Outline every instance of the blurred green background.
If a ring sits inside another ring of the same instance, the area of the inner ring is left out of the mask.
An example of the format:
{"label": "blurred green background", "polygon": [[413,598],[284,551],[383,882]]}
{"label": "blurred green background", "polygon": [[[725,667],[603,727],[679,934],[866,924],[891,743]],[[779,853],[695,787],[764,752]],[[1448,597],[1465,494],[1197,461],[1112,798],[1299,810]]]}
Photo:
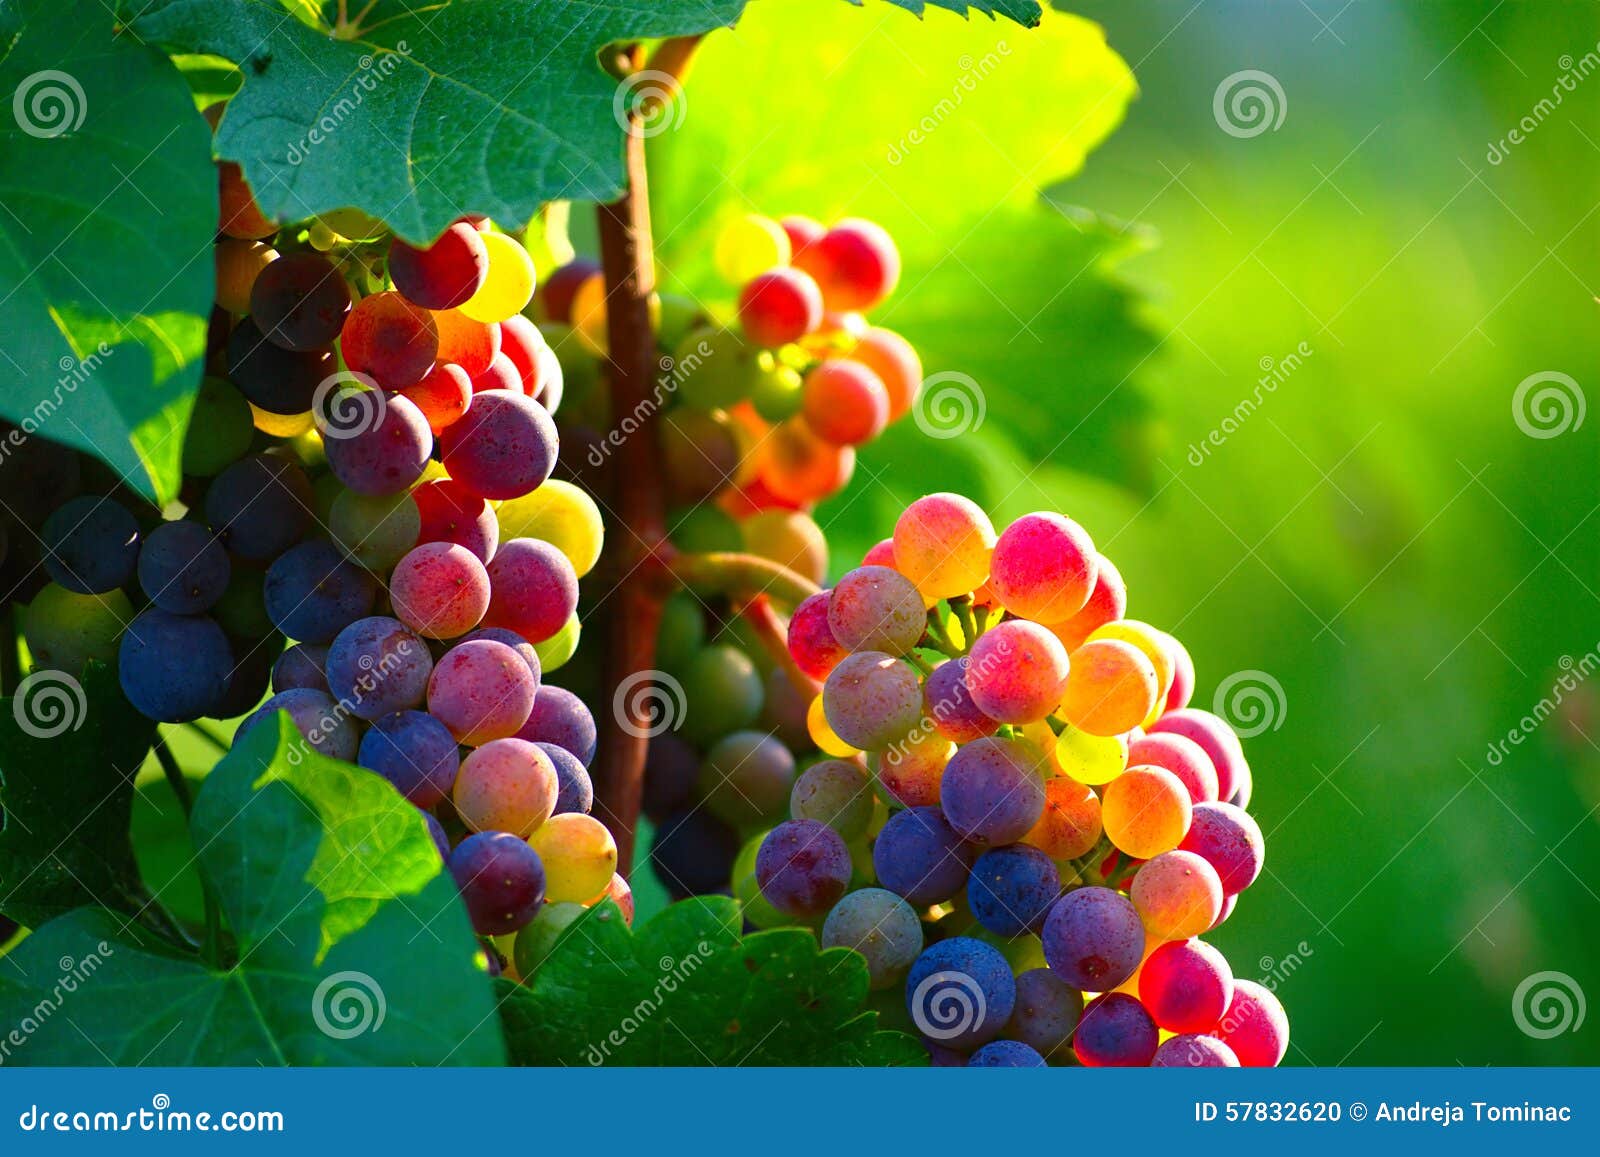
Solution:
{"label": "blurred green background", "polygon": [[[1197,659],[1201,706],[1235,672],[1280,693],[1264,731],[1248,740],[1268,869],[1215,939],[1241,974],[1275,984],[1293,1019],[1293,1064],[1544,1064],[1600,1062],[1600,1024],[1544,1035],[1535,974],[1552,971],[1572,1002],[1600,995],[1600,617],[1595,418],[1576,422],[1600,381],[1595,335],[1600,284],[1600,7],[1585,5],[1081,2],[1035,31],[930,10],[921,23],[887,7],[760,0],[735,31],[710,37],[690,79],[682,125],[652,140],[652,194],[665,282],[709,294],[709,240],[730,213],[866,214],[894,232],[907,259],[902,288],[877,319],[908,334],[934,371],[955,371],[982,424],[954,412],[960,436],[935,439],[907,420],[862,453],[853,485],[819,512],[842,570],[889,530],[902,504],[926,490],[958,489],[984,502],[998,523],[1035,508],[1060,508],[1084,522],[1128,577],[1132,615],[1176,630]],[[1513,410],[1520,382],[1548,372],[1569,375],[1567,415],[1530,404]],[[1246,69],[1268,74],[1269,126],[1229,102],[1228,78]],[[1489,745],[1516,728],[1521,742],[1491,759]],[[1526,117],[1524,140],[1489,154]]]}

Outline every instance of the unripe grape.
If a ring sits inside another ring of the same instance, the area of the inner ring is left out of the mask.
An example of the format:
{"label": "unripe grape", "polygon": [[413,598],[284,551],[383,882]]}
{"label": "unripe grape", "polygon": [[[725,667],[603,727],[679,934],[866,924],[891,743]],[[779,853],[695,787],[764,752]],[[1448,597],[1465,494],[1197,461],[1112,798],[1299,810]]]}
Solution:
{"label": "unripe grape", "polygon": [[1022,838],[1022,842],[1039,848],[1053,860],[1060,861],[1076,859],[1093,849],[1098,842],[1103,831],[1100,800],[1090,788],[1066,776],[1057,776],[1046,780],[1044,805],[1039,821]]}
{"label": "unripe grape", "polygon": [[278,257],[277,251],[263,242],[223,237],[214,246],[216,280],[215,303],[233,314],[249,313],[251,290],[259,274]]}
{"label": "unripe grape", "polygon": [[861,751],[841,739],[833,730],[827,720],[822,696],[818,695],[811,703],[807,710],[807,729],[813,743],[824,753],[837,758],[848,758],[860,755]]}
{"label": "unripe grape", "polygon": [[916,913],[904,899],[882,888],[863,888],[845,895],[829,912],[823,926],[820,939],[823,948],[840,947],[854,949],[866,957],[870,987],[879,990],[890,987],[902,976],[922,951],[924,938],[921,923]]}
{"label": "unripe grape", "polygon": [[617,867],[618,849],[611,834],[601,822],[588,815],[570,813],[553,816],[534,832],[529,841],[545,866],[547,881],[547,897],[552,901],[590,902],[605,891]]}
{"label": "unripe grape", "polygon": [[1094,630],[1107,623],[1122,618],[1127,608],[1126,586],[1120,573],[1107,557],[1098,554],[1095,559],[1095,581],[1087,602],[1082,609],[1064,622],[1049,624],[1070,652],[1075,651]]}
{"label": "unripe grape", "polygon": [[923,370],[920,359],[912,345],[898,333],[878,326],[866,330],[850,348],[846,356],[851,360],[863,364],[877,375],[884,388],[888,403],[888,420],[892,423],[910,410],[923,377]]}
{"label": "unripe grape", "polygon": [[1102,818],[1107,836],[1116,848],[1137,859],[1148,859],[1178,847],[1189,829],[1192,818],[1192,809],[1187,790],[1173,773],[1157,767],[1132,767],[1105,786],[1102,799]]}
{"label": "unripe grape", "polygon": [[812,431],[826,441],[840,445],[859,445],[877,438],[889,421],[889,398],[883,383],[869,367],[856,361],[835,358],[822,361],[807,374],[804,380],[802,412]]}
{"label": "unripe grape", "polygon": [[864,750],[882,749],[906,735],[920,719],[921,691],[917,677],[912,668],[889,654],[875,651],[856,652],[840,662],[828,676],[821,697],[829,726],[846,743]]}
{"label": "unripe grape", "polygon": [[751,279],[740,293],[738,307],[739,320],[745,334],[753,344],[766,348],[775,348],[798,340],[820,325],[823,309],[822,296],[813,277],[797,269],[783,267],[769,270]]}
{"label": "unripe grape", "polygon": [[874,805],[870,776],[856,762],[833,758],[819,761],[805,770],[794,783],[789,800],[791,818],[816,820],[827,824],[848,841],[865,833],[872,817]]}
{"label": "unripe grape", "polygon": [[906,807],[931,806],[941,803],[941,788],[944,772],[957,748],[945,737],[936,731],[919,728],[914,730],[904,739],[891,744],[885,751],[872,753],[870,761],[879,784],[888,797]]}
{"label": "unripe grape", "polygon": [[1217,872],[1205,859],[1191,852],[1176,849],[1156,856],[1140,866],[1128,892],[1153,940],[1178,940],[1202,934],[1214,926],[1221,914],[1224,894]]}
{"label": "unripe grape", "polygon": [[788,235],[778,223],[764,216],[750,214],[732,219],[720,231],[714,244],[713,261],[718,272],[729,284],[740,285],[766,270],[788,265],[791,257],[791,247]]}
{"label": "unripe grape", "polygon": [[852,651],[881,651],[894,655],[905,655],[915,647],[927,628],[922,600],[914,585],[897,571],[879,566],[862,566],[845,574],[827,596],[827,621],[832,635],[845,648]]}
{"label": "unripe grape", "polygon": [[116,662],[119,639],[134,613],[126,594],[120,588],[98,595],[76,593],[51,582],[44,586],[20,612],[20,623],[35,669],[61,670],[76,677],[91,660],[111,665]]}
{"label": "unripe grape", "polygon": [[387,573],[418,543],[422,524],[421,514],[411,493],[404,492],[383,496],[368,496],[344,489],[335,499],[329,513],[328,530],[333,539],[358,563],[376,573]]}
{"label": "unripe grape", "polygon": [[1158,689],[1156,672],[1146,655],[1132,644],[1118,640],[1105,639],[1086,642],[1071,654],[1071,668],[1061,703],[1061,714],[1075,727],[1095,735],[1108,736],[1123,734],[1140,725],[1156,700]]}
{"label": "unripe grape", "polygon": [[828,561],[826,537],[810,515],[799,511],[768,510],[757,514],[743,521],[740,525],[745,550],[754,555],[771,560],[814,582],[821,582],[826,576]]}
{"label": "unripe grape", "polygon": [[500,322],[520,312],[533,296],[536,278],[534,265],[531,257],[521,243],[506,234],[490,232],[479,235],[487,257],[487,267],[481,285],[459,308],[466,317],[485,323]]}
{"label": "unripe grape", "polygon": [[1063,773],[1080,783],[1091,785],[1102,785],[1110,782],[1122,774],[1128,765],[1129,745],[1125,736],[1117,735],[1101,737],[1069,726],[1057,739],[1054,751],[1055,763]]}
{"label": "unripe grape", "polygon": [[543,540],[556,546],[569,560],[577,577],[581,578],[592,570],[600,555],[604,539],[604,527],[599,510],[593,499],[579,487],[558,479],[550,479],[528,494],[502,503],[496,513],[501,534],[507,539],[526,538]]}
{"label": "unripe grape", "polygon": [[346,365],[351,371],[368,376],[385,389],[396,390],[417,385],[435,365],[439,342],[437,326],[431,313],[395,292],[381,292],[364,297],[350,313],[342,330],[340,346]]}
{"label": "unripe grape", "polygon": [[759,478],[777,498],[792,503],[803,504],[818,501],[842,490],[849,482],[855,466],[855,450],[848,446],[836,446],[817,437],[802,421],[791,419],[775,425],[762,446]]}
{"label": "unripe grape", "polygon": [[501,325],[479,322],[464,315],[458,310],[446,310],[432,313],[438,337],[436,362],[453,364],[464,372],[469,380],[485,372],[502,350],[504,332]]}

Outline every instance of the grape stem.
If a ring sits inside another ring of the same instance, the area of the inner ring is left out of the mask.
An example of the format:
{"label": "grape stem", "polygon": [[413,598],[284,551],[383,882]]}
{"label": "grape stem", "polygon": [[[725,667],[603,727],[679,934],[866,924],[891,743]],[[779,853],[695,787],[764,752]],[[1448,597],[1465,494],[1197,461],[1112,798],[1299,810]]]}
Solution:
{"label": "grape stem", "polygon": [[667,562],[667,568],[674,579],[695,593],[706,596],[726,596],[738,601],[752,601],[761,595],[793,607],[822,589],[807,578],[780,564],[756,555],[737,552],[675,553]]}
{"label": "grape stem", "polygon": [[[221,907],[214,890],[202,869],[199,873],[203,896],[206,929],[201,948],[202,957],[215,968],[224,967],[221,957]],[[186,778],[162,735],[158,733],[153,741],[153,749],[167,781],[179,803],[186,821],[192,817],[193,797]]]}
{"label": "grape stem", "polygon": [[789,650],[785,626],[765,594],[760,594],[749,600],[736,604],[737,613],[743,618],[777,667],[784,672],[787,678],[808,703],[820,693],[821,685],[802,670]]}

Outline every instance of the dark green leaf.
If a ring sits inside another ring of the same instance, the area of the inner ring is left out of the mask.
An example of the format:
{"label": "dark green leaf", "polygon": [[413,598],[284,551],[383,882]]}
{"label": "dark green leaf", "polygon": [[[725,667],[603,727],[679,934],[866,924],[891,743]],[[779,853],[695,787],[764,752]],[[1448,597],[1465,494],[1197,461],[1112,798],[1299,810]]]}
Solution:
{"label": "dark green leaf", "polygon": [[[963,0],[886,0],[921,17],[928,6],[944,9],[963,15],[975,10],[991,17],[1004,16],[1026,27],[1038,26],[1041,18],[1041,5],[1031,0],[999,0],[995,3],[976,2],[968,3]],[[864,0],[849,0],[860,7]]]}

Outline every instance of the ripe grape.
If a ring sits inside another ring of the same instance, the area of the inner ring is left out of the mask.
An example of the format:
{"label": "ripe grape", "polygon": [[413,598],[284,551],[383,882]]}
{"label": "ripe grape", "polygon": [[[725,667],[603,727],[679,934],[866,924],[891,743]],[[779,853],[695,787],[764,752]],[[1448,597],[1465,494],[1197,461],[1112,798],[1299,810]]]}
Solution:
{"label": "ripe grape", "polygon": [[957,1050],[983,1045],[998,1036],[1013,1013],[1017,990],[1010,966],[998,950],[974,938],[959,936],[937,942],[922,952],[911,966],[906,981],[907,1008],[917,1029],[925,1037]]}
{"label": "ripe grape", "polygon": [[965,681],[977,710],[1000,722],[1018,724],[1042,720],[1056,709],[1069,685],[1069,656],[1060,642],[1048,629],[1027,620],[1008,619],[987,632],[973,644],[966,667]]}
{"label": "ripe grape", "polygon": [[557,744],[542,742],[537,745],[551,761],[557,775],[558,791],[553,814],[581,813],[589,814],[593,808],[594,796],[592,780],[583,763],[573,754]]}
{"label": "ripe grape", "polygon": [[842,660],[827,677],[821,698],[828,725],[845,742],[864,751],[881,749],[906,735],[919,721],[921,709],[921,689],[914,669],[891,655],[876,651],[860,651]]}
{"label": "ripe grape", "polygon": [[138,573],[140,587],[155,606],[176,614],[194,614],[206,611],[220,599],[228,584],[231,568],[227,554],[208,529],[198,522],[182,520],[162,523],[147,536],[139,554]]}
{"label": "ripe grape", "polygon": [[1140,725],[1155,704],[1158,692],[1157,675],[1147,656],[1134,645],[1120,640],[1102,639],[1087,642],[1071,653],[1071,668],[1060,707],[1062,715],[1076,728],[1102,737],[1123,734]]}
{"label": "ripe grape", "polygon": [[1112,888],[1084,887],[1067,892],[1049,911],[1041,935],[1043,951],[1050,969],[1069,985],[1079,990],[1107,992],[1123,983],[1139,966],[1144,954],[1145,931],[1133,903]]}
{"label": "ripe grape", "polygon": [[1042,851],[1025,843],[991,849],[980,856],[973,866],[967,889],[968,904],[974,916],[983,927],[1001,936],[1014,937],[1040,930],[1049,910],[1061,892],[1060,874],[1053,860]]}
{"label": "ripe grape", "polygon": [[1280,1063],[1287,1050],[1289,1039],[1289,1024],[1281,1004],[1273,993],[1262,985],[1253,981],[1239,979],[1234,981],[1234,992],[1225,1012],[1213,1032],[1224,1043],[1230,1047],[1243,1067],[1275,1067]]}
{"label": "ripe grape", "polygon": [[515,368],[519,376],[521,391],[530,397],[540,399],[552,413],[557,408],[564,386],[562,365],[539,328],[525,316],[516,314],[500,323],[503,354]]}
{"label": "ripe grape", "polygon": [[444,639],[456,637],[478,625],[488,608],[490,600],[490,580],[485,567],[471,551],[454,543],[426,542],[406,554],[396,566],[390,580],[390,595],[395,615],[411,629],[426,637]]}
{"label": "ripe grape", "polygon": [[1074,1051],[1082,1065],[1096,1067],[1143,1067],[1149,1065],[1158,1048],[1159,1032],[1155,1023],[1136,998],[1122,993],[1107,993],[1090,1002],[1085,1009],[1075,1034]]}
{"label": "ripe grape", "polygon": [[887,329],[875,327],[866,330],[845,355],[851,360],[862,364],[876,374],[884,389],[888,404],[888,421],[892,422],[903,416],[910,410],[923,377],[921,361],[912,345],[899,334]]}
{"label": "ripe grape", "polygon": [[527,666],[535,681],[536,692],[543,673],[543,665],[535,647],[515,632],[507,629],[495,627],[482,627],[472,631],[456,640],[457,644],[481,639],[497,642],[509,647],[519,655]]}
{"label": "ripe grape", "polygon": [[579,286],[601,273],[600,263],[590,258],[578,257],[552,272],[538,287],[537,298],[543,317],[551,321],[566,324],[572,321],[572,299]]}
{"label": "ripe grape", "polygon": [[1248,768],[1240,742],[1230,726],[1222,719],[1209,712],[1193,708],[1166,712],[1147,729],[1152,732],[1165,732],[1184,736],[1199,744],[1211,759],[1217,773],[1218,783],[1218,799],[1226,801],[1231,799],[1248,776]]}
{"label": "ripe grape", "polygon": [[426,248],[416,248],[396,237],[391,242],[388,252],[388,272],[398,291],[415,304],[431,310],[452,310],[470,300],[483,284],[488,270],[489,258],[482,235],[469,223],[458,221],[449,226]]}
{"label": "ripe grape", "polygon": [[801,504],[817,501],[840,491],[848,484],[855,466],[855,453],[853,447],[833,445],[819,438],[801,421],[791,419],[774,426],[763,444],[759,478],[776,498],[785,502]]}
{"label": "ripe grape", "polygon": [[177,616],[154,606],[141,612],[126,628],[117,651],[117,667],[120,684],[130,703],[144,716],[164,723],[188,722],[210,713],[225,695],[234,666],[233,652],[222,629],[208,616]]}
{"label": "ripe grape", "polygon": [[[707,893],[726,887],[740,846],[738,836],[733,828],[702,808],[667,815],[659,824],[650,851],[650,861],[656,875],[674,899]],[[659,738],[651,743],[652,748],[659,742]]]}
{"label": "ripe grape", "polygon": [[470,491],[488,499],[513,499],[529,493],[548,479],[556,461],[558,436],[550,414],[537,402],[515,392],[492,390],[476,394],[466,415],[441,435],[442,460],[451,478]]}
{"label": "ripe grape", "polygon": [[1039,820],[1022,839],[1023,843],[1039,848],[1054,861],[1074,860],[1092,850],[1103,832],[1100,800],[1090,788],[1066,776],[1055,776],[1045,782],[1045,803]]}
{"label": "ripe grape", "polygon": [[842,947],[859,951],[866,959],[871,989],[891,987],[906,971],[923,949],[922,925],[915,912],[904,899],[882,888],[863,888],[847,894],[829,911],[822,928],[820,940],[824,948]]}
{"label": "ripe grape", "polygon": [[462,760],[450,791],[455,807],[463,822],[474,831],[506,831],[524,838],[529,837],[554,814],[560,789],[556,766],[540,746],[516,738],[497,738],[483,744]]}
{"label": "ripe grape", "polygon": [[800,511],[768,510],[749,516],[740,525],[746,552],[768,559],[794,571],[812,582],[821,582],[827,573],[828,555],[826,537],[809,514]]}
{"label": "ripe grape", "polygon": [[1164,709],[1164,703],[1170,691],[1174,673],[1173,659],[1166,645],[1167,635],[1148,624],[1134,620],[1121,619],[1105,624],[1091,633],[1088,641],[1115,639],[1130,643],[1141,651],[1151,663],[1156,674],[1157,688],[1156,700],[1143,723],[1152,722]]}
{"label": "ripe grape", "polygon": [[275,626],[288,637],[303,642],[330,643],[339,632],[371,611],[378,589],[372,574],[347,560],[339,548],[324,540],[312,540],[295,546],[275,560],[268,569],[262,591],[267,611]]}
{"label": "ripe grape", "polygon": [[520,312],[532,298],[535,289],[536,275],[532,259],[525,248],[514,238],[502,233],[491,232],[479,234],[486,252],[487,268],[480,286],[459,308],[468,317],[486,323],[501,322]]}
{"label": "ripe grape", "polygon": [[1065,622],[1084,608],[1096,583],[1096,553],[1089,534],[1075,522],[1051,511],[1024,515],[1009,525],[996,541],[990,566],[990,586],[1003,606],[1014,615],[1046,624]]}
{"label": "ripe grape", "polygon": [[1180,780],[1170,772],[1158,767],[1132,767],[1103,788],[1102,817],[1105,833],[1115,847],[1136,859],[1148,859],[1178,847],[1190,827],[1192,807],[1187,791]]}
{"label": "ripe grape", "polygon": [[44,553],[43,566],[52,579],[66,589],[83,594],[102,594],[124,585],[133,574],[140,554],[140,536],[137,522],[127,509],[112,499],[85,495],[66,502],[45,520],[40,536]]}
{"label": "ripe grape", "polygon": [[350,370],[369,377],[387,390],[399,390],[418,384],[435,365],[439,344],[438,329],[431,313],[395,292],[379,292],[363,298],[349,314],[342,332],[340,346],[345,363]]}
{"label": "ripe grape", "polygon": [[983,712],[974,701],[966,681],[966,674],[969,664],[967,656],[943,662],[927,677],[924,688],[924,702],[927,715],[941,735],[957,743],[962,743],[993,734],[998,730],[999,722]]}
{"label": "ripe grape", "polygon": [[1095,555],[1094,586],[1084,607],[1065,622],[1049,624],[1070,652],[1077,650],[1092,632],[1107,623],[1121,618],[1125,614],[1127,603],[1126,586],[1120,573],[1105,555]]}
{"label": "ripe grape", "polygon": [[259,241],[225,238],[217,242],[214,249],[216,284],[215,303],[232,314],[242,314],[250,311],[250,294],[255,280],[268,264],[278,259],[278,251]]}
{"label": "ripe grape", "polygon": [[500,524],[490,503],[448,478],[421,483],[411,494],[419,511],[420,525],[417,541],[421,543],[453,543],[465,548],[487,565],[498,547]]}
{"label": "ripe grape", "polygon": [[116,662],[118,641],[134,611],[125,593],[120,588],[101,595],[81,595],[50,582],[20,612],[20,624],[36,668],[80,672],[89,660],[111,664]]}
{"label": "ripe grape", "polygon": [[441,859],[447,865],[451,850],[449,839],[441,823],[432,813],[418,808],[418,813],[422,818],[429,835]]}
{"label": "ripe grape", "polygon": [[1179,846],[1183,851],[1196,853],[1214,868],[1226,895],[1235,895],[1251,885],[1259,875],[1264,862],[1264,838],[1256,821],[1240,807],[1227,803],[1206,802],[1193,807],[1191,825]]}
{"label": "ripe grape", "polygon": [[566,689],[546,684],[538,691],[532,711],[516,737],[534,742],[549,742],[565,748],[588,768],[594,757],[597,744],[597,731],[594,719],[582,699]]}
{"label": "ripe grape", "polygon": [[491,390],[497,390],[518,395],[525,394],[522,377],[515,364],[502,350],[491,361],[489,366],[479,374],[472,376],[470,384],[473,395]]}
{"label": "ripe grape", "polygon": [[502,325],[482,323],[467,317],[458,310],[437,311],[432,315],[437,335],[436,363],[453,364],[463,371],[469,380],[485,372],[502,349],[505,338],[505,329]]}
{"label": "ripe grape", "polygon": [[614,873],[602,900],[609,900],[617,906],[626,925],[632,926],[635,913],[635,903],[631,887],[618,873]]}
{"label": "ripe grape", "polygon": [[848,841],[865,833],[873,815],[874,799],[869,775],[855,762],[831,758],[818,761],[805,770],[794,783],[789,799],[790,817],[796,820],[809,819],[826,823]]}
{"label": "ripe grape", "polygon": [[789,237],[783,227],[769,218],[754,213],[730,220],[719,232],[714,244],[713,260],[718,273],[731,284],[741,284],[769,269],[788,265],[792,252]]}
{"label": "ripe grape", "polygon": [[418,505],[411,493],[401,492],[393,495],[371,496],[341,489],[328,511],[328,530],[331,537],[357,562],[371,571],[386,573],[419,542],[422,521]]}
{"label": "ripe grape", "polygon": [[1180,1034],[1165,1041],[1159,1046],[1150,1067],[1240,1067],[1239,1060],[1228,1045],[1212,1036],[1196,1034]]}
{"label": "ripe grape", "polygon": [[938,493],[917,499],[906,508],[897,521],[893,537],[896,567],[917,586],[926,599],[940,599],[965,594],[982,585],[989,576],[990,555],[997,538],[988,517],[976,504],[958,494]]}
{"label": "ripe grape", "polygon": [[317,752],[330,758],[353,762],[356,758],[359,740],[357,728],[346,712],[327,693],[312,689],[295,689],[275,694],[242,721],[234,736],[235,745],[257,727],[264,724],[276,731],[275,719],[278,711],[286,711],[301,737]]}
{"label": "ripe grape", "polygon": [[919,726],[905,738],[870,756],[870,761],[879,784],[888,797],[906,807],[934,805],[941,803],[943,775],[955,750],[954,745],[940,733]]}
{"label": "ripe grape", "polygon": [[344,486],[364,495],[390,495],[406,491],[423,475],[433,449],[433,436],[427,419],[415,403],[402,393],[374,404],[377,419],[358,428],[325,435],[323,443],[330,469]]}
{"label": "ripe grape", "polygon": [[850,218],[841,221],[794,256],[795,265],[813,275],[829,310],[870,310],[892,293],[900,277],[900,257],[892,239],[882,227],[864,219]]}
{"label": "ripe grape", "polygon": [[980,844],[996,845],[1016,842],[1028,833],[1041,818],[1045,798],[1043,753],[1027,740],[984,737],[962,746],[953,756],[945,770],[941,790],[942,807],[952,827],[966,838]]}
{"label": "ripe grape", "polygon": [[820,239],[826,232],[826,228],[819,222],[803,215],[794,214],[780,219],[779,224],[789,239],[791,258],[815,241]]}
{"label": "ripe grape", "polygon": [[1162,638],[1171,658],[1174,672],[1170,689],[1161,709],[1166,712],[1180,710],[1189,706],[1195,687],[1196,674],[1192,658],[1183,644],[1174,635],[1163,633]]}
{"label": "ripe grape", "polygon": [[214,476],[247,453],[255,433],[250,404],[232,384],[222,379],[209,377],[203,379],[195,399],[182,447],[182,469],[184,474],[207,478]]}
{"label": "ripe grape", "polygon": [[425,418],[433,435],[437,436],[463,416],[470,405],[474,390],[474,381],[460,366],[440,361],[418,384],[401,391],[401,395],[414,404]]}
{"label": "ripe grape", "polygon": [[332,353],[328,349],[289,350],[269,340],[251,317],[243,317],[235,325],[227,343],[226,358],[229,381],[254,405],[272,415],[300,415],[310,410],[318,387],[336,368]]}
{"label": "ripe grape", "polygon": [[538,683],[523,658],[510,647],[484,638],[457,644],[438,660],[428,681],[427,696],[428,710],[447,726],[460,743],[475,746],[517,735],[530,719]]}
{"label": "ripe grape", "polygon": [[739,296],[738,313],[743,331],[753,344],[766,348],[775,348],[800,339],[820,325],[823,309],[822,295],[812,277],[798,269],[783,267],[768,270],[747,282]]}
{"label": "ripe grape", "polygon": [[758,717],[764,698],[763,681],[753,663],[743,652],[731,646],[717,645],[701,650],[682,671],[680,681],[685,694],[687,707],[679,729],[688,741],[707,744],[723,735],[750,726]]}
{"label": "ripe grape", "polygon": [[1130,897],[1152,937],[1158,940],[1179,940],[1204,933],[1214,926],[1222,912],[1224,892],[1216,870],[1202,857],[1189,851],[1175,850],[1154,856],[1140,867],[1129,890]]}
{"label": "ripe grape", "polygon": [[528,538],[515,538],[500,545],[487,567],[491,590],[490,602],[483,619],[486,625],[510,629],[532,643],[542,642],[555,634],[576,610],[578,599],[577,577],[568,558],[550,543]]}
{"label": "ripe grape", "polygon": [[[552,478],[527,495],[504,502],[496,512],[501,532],[507,538],[526,538],[541,539],[554,545],[566,555],[577,577],[581,578],[592,570],[600,555],[604,538],[603,522],[595,500],[574,484]],[[674,534],[674,542],[683,542],[678,534]]]}
{"label": "ripe grape", "polygon": [[449,868],[466,906],[474,931],[481,935],[496,936],[517,932],[532,921],[546,898],[546,874],[539,855],[517,836],[503,832],[484,832],[467,837],[449,856]]}
{"label": "ripe grape", "polygon": [[780,814],[789,800],[795,777],[794,759],[788,748],[776,739],[758,731],[744,730],[725,735],[707,750],[699,775],[701,793],[711,811],[736,826],[748,825]]}
{"label": "ripe grape", "polygon": [[914,907],[921,908],[948,900],[966,884],[975,853],[960,837],[938,807],[911,808],[891,815],[873,846],[873,864],[881,886],[902,896]]}
{"label": "ripe grape", "polygon": [[325,665],[326,688],[359,717],[370,721],[387,715],[421,706],[425,699],[428,682],[434,667],[432,656],[423,640],[398,620],[383,616],[373,616],[356,621],[339,632],[328,649]]}
{"label": "ripe grape", "polygon": [[568,813],[553,816],[534,832],[529,841],[544,862],[548,883],[548,897],[552,900],[569,900],[584,903],[592,901],[606,890],[617,866],[618,849],[605,825],[585,814]]}
{"label": "ripe grape", "polygon": [[339,337],[351,307],[351,292],[339,270],[326,257],[314,252],[290,253],[268,264],[255,279],[250,293],[249,310],[252,321],[269,341],[289,351],[319,351]]}
{"label": "ripe grape", "polygon": [[806,422],[819,437],[834,444],[856,446],[872,440],[882,433],[889,420],[889,398],[883,383],[871,369],[860,362],[839,358],[823,360],[807,373],[804,380],[802,409]]}
{"label": "ripe grape", "polygon": [[996,1040],[976,1050],[968,1060],[967,1067],[1046,1067],[1046,1061],[1040,1053],[1029,1045],[1013,1040]]}
{"label": "ripe grape", "polygon": [[852,873],[850,855],[842,837],[826,824],[815,820],[789,820],[778,825],[763,839],[756,861],[756,877],[763,896],[778,911],[791,916],[810,917],[822,914],[843,896]]}
{"label": "ripe grape", "polygon": [[329,691],[326,674],[326,663],[330,648],[324,645],[310,644],[297,644],[287,648],[274,661],[271,673],[271,685],[274,692],[300,688],[308,688]]}
{"label": "ripe grape", "polygon": [[1184,785],[1193,803],[1214,802],[1217,798],[1217,780],[1215,768],[1202,748],[1191,740],[1175,733],[1156,733],[1138,737],[1129,745],[1128,762],[1130,766],[1158,766],[1172,772]]}
{"label": "ripe grape", "polygon": [[1072,1038],[1083,1010],[1084,1002],[1082,993],[1071,987],[1048,968],[1033,968],[1016,975],[1016,998],[1011,1020],[1004,1030],[1008,1036],[1025,1043],[1045,1058],[1063,1062],[1070,1051]]}
{"label": "ripe grape", "polygon": [[830,591],[823,591],[806,597],[796,608],[788,623],[787,640],[788,650],[798,667],[812,679],[823,680],[850,651],[833,635],[829,620]]}
{"label": "ripe grape", "polygon": [[907,654],[917,645],[927,627],[923,602],[915,586],[899,572],[882,566],[863,566],[846,573],[833,588],[827,599],[827,622],[833,637],[845,648],[852,651],[878,651],[898,656]]}
{"label": "ripe grape", "polygon": [[219,218],[218,231],[232,238],[248,240],[258,240],[273,235],[278,227],[263,215],[256,203],[249,185],[238,164],[228,161],[218,161],[219,191]]}
{"label": "ripe grape", "polygon": [[514,964],[518,975],[527,983],[571,930],[576,921],[583,916],[585,909],[579,904],[572,902],[551,902],[543,905],[530,923],[517,933],[513,951]]}
{"label": "ripe grape", "polygon": [[379,718],[361,739],[357,759],[358,764],[385,777],[407,800],[421,808],[432,808],[450,794],[461,762],[456,741],[445,726],[432,716],[417,710],[402,710]]}
{"label": "ripe grape", "polygon": [[1175,1033],[1195,1033],[1212,1031],[1226,1012],[1233,997],[1234,980],[1230,967],[1221,952],[1200,940],[1186,939],[1163,944],[1152,952],[1141,968],[1139,983],[1139,999],[1159,1027]]}

